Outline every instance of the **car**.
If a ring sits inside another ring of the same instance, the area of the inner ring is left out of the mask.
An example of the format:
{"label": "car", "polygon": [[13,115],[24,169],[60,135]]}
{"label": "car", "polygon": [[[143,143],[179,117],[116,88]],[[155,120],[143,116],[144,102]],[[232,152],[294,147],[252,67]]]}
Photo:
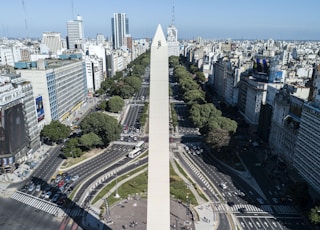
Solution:
{"label": "car", "polygon": [[65,203],[66,199],[67,198],[62,198],[60,197],[56,203],[58,204],[56,205],[63,205]]}
{"label": "car", "polygon": [[234,202],[230,201],[228,201],[227,203],[231,208],[234,204]]}
{"label": "car", "polygon": [[41,198],[45,198],[46,193],[47,192],[43,191],[40,196]]}
{"label": "car", "polygon": [[221,183],[220,186],[222,189],[226,189],[227,188],[226,183]]}
{"label": "car", "polygon": [[73,181],[75,181],[79,179],[79,175],[74,175],[76,176],[72,176],[71,179]]}
{"label": "car", "polygon": [[53,192],[49,191],[45,194],[44,198],[47,199],[49,199],[51,197],[52,193]]}
{"label": "car", "polygon": [[35,187],[34,183],[31,183],[28,187],[28,191],[31,192],[35,189]]}
{"label": "car", "polygon": [[58,193],[54,194],[54,195],[51,200],[51,202],[56,203],[58,200],[61,194],[62,193]]}
{"label": "car", "polygon": [[242,207],[243,208],[239,208],[238,211],[241,213],[245,213],[246,212],[246,208]]}
{"label": "car", "polygon": [[60,180],[59,184],[58,182],[58,187],[62,187],[65,183],[64,180]]}
{"label": "car", "polygon": [[39,183],[36,187],[36,192],[39,192],[41,189],[41,185]]}
{"label": "car", "polygon": [[62,178],[62,176],[61,175],[57,175],[55,179],[55,183],[59,183]]}

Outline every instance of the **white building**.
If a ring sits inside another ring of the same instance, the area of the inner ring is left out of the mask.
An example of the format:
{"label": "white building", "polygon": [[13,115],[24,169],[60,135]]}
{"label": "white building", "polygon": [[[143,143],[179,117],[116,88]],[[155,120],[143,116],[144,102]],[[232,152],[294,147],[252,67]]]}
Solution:
{"label": "white building", "polygon": [[[62,49],[61,34],[57,32],[44,32],[42,35],[42,44],[46,45],[50,54],[53,55],[57,55],[60,50],[60,53]],[[40,52],[43,53],[45,52]]]}
{"label": "white building", "polygon": [[176,27],[172,24],[167,28],[167,38],[168,52],[168,56],[179,56],[180,54],[180,45],[178,41],[178,32]]}
{"label": "white building", "polygon": [[86,75],[88,92],[91,94],[93,94],[96,90],[100,89],[101,83],[104,79],[103,74],[103,60],[99,58],[96,56],[87,56],[85,57],[86,69]]}
{"label": "white building", "polygon": [[67,44],[67,48],[71,50],[77,49],[81,49],[84,42],[84,33],[83,22],[82,17],[78,15],[76,20],[71,20],[67,22],[67,37],[68,35]]}

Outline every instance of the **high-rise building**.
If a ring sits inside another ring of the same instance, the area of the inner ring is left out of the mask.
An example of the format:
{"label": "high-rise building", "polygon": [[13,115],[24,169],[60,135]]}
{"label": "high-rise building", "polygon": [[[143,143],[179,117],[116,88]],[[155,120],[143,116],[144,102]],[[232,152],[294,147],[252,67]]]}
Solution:
{"label": "high-rise building", "polygon": [[126,19],[126,14],[124,13],[114,13],[114,15],[112,19],[111,18],[112,34],[113,49],[118,49],[125,45],[125,41],[124,41],[126,36],[129,35],[129,21],[127,17]]}
{"label": "high-rise building", "polygon": [[[16,72],[21,74],[22,77],[32,83],[34,94],[42,96],[43,105],[42,112],[44,115],[44,120],[47,125],[53,120],[65,121],[71,114],[74,111],[84,102],[88,93],[85,68],[85,63],[82,59],[82,54],[62,54],[59,59],[42,59],[35,62],[21,62],[15,63]],[[38,116],[41,120],[41,112]]]}
{"label": "high-rise building", "polygon": [[13,169],[14,162],[21,162],[27,159],[28,155],[40,145],[38,124],[36,114],[36,102],[33,93],[33,89],[31,83],[21,78],[21,75],[13,74],[2,74],[0,77],[0,165],[2,169],[11,170]]}
{"label": "high-rise building", "polygon": [[84,41],[84,33],[83,22],[82,17],[78,15],[76,20],[71,20],[67,22],[67,48],[71,50],[77,49],[81,49]]}
{"label": "high-rise building", "polygon": [[55,55],[56,55],[58,51],[61,51],[62,47],[61,37],[60,33],[56,32],[44,32],[42,36],[42,44],[45,44],[48,49],[49,53]]}

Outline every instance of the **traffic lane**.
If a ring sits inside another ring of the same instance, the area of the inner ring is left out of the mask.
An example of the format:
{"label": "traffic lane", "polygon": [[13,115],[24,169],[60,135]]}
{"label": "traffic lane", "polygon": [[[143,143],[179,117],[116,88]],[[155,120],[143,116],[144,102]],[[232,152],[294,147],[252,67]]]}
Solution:
{"label": "traffic lane", "polygon": [[[196,183],[201,188],[205,188],[207,187],[204,183],[198,176],[190,167],[184,159],[180,154],[175,155],[178,157],[180,165],[181,163],[183,168],[187,171],[188,175],[190,175]],[[202,189],[204,193],[206,193],[210,200],[214,201],[218,201],[215,195],[216,194],[213,194],[206,189]]]}
{"label": "traffic lane", "polygon": [[256,153],[253,151],[247,151],[247,152],[240,155],[247,167],[250,172],[254,177],[262,190],[267,198],[270,204],[275,204],[272,198],[276,198],[280,201],[281,201],[281,197],[279,193],[279,191],[277,191],[276,186],[274,183],[266,174],[263,166],[261,166],[256,163],[260,163],[256,157]]}
{"label": "traffic lane", "polygon": [[42,230],[44,229],[55,230],[59,228],[59,222],[56,218],[51,215],[47,213],[34,208],[12,199],[8,198],[4,198],[0,197],[0,204],[1,202],[0,211],[0,217],[1,229],[9,229],[30,230],[28,229],[37,230]]}
{"label": "traffic lane", "polygon": [[100,170],[108,165],[113,164],[118,161],[124,158],[125,158],[129,151],[131,151],[132,147],[130,146],[117,144],[117,145],[101,154],[99,156],[95,157],[88,161],[83,163],[76,167],[67,171],[70,175],[79,175],[81,180],[85,179],[88,176]]}
{"label": "traffic lane", "polygon": [[242,178],[245,177],[236,172],[228,166],[222,164],[210,154],[207,151],[205,147],[204,155],[205,154],[206,154],[203,159],[204,159],[207,164],[211,164],[215,166],[219,171],[230,176],[231,181],[229,182],[235,184],[235,187],[239,190],[245,193],[245,196],[240,196],[238,195],[240,199],[250,204],[258,204],[257,200],[255,199],[259,196],[258,195],[254,190],[251,185],[247,182],[246,178]]}

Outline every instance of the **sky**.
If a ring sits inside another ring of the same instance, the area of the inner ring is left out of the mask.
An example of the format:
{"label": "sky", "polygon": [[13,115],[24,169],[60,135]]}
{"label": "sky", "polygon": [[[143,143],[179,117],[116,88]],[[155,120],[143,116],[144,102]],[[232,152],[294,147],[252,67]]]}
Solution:
{"label": "sky", "polygon": [[[320,40],[320,19],[319,14],[320,0],[221,0],[116,0],[5,0],[0,0],[1,5],[0,16],[0,37],[18,37],[41,38],[43,32],[60,32],[62,37],[66,37],[67,29],[66,22],[75,19],[78,14],[83,17],[85,37],[90,38],[95,38],[96,34],[103,34],[107,37],[111,37],[111,19],[114,13],[125,13],[129,19],[129,28],[131,36],[135,39],[140,38],[152,38],[159,23],[166,34],[166,29],[173,21],[178,31],[178,39],[191,39],[199,37],[206,39],[247,39],[304,40]],[[173,18],[173,7],[174,9],[174,21]]]}

